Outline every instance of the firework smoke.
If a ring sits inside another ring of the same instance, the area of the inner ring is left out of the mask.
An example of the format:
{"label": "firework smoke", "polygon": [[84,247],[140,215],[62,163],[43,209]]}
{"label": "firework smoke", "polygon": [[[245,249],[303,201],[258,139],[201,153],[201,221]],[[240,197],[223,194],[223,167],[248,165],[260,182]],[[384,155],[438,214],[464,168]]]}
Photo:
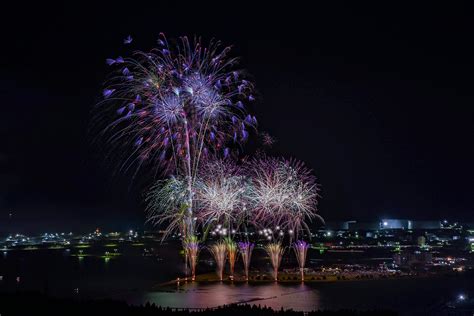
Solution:
{"label": "firework smoke", "polygon": [[281,261],[283,255],[284,249],[280,243],[270,243],[265,246],[265,249],[267,253],[270,258],[273,269],[273,273],[274,279],[276,282],[278,279],[278,271]]}
{"label": "firework smoke", "polygon": [[225,265],[227,248],[226,243],[222,241],[219,241],[214,244],[210,247],[210,251],[214,258],[216,262],[217,268],[217,274],[221,282],[223,279],[223,273]]}
{"label": "firework smoke", "polygon": [[246,278],[247,282],[249,278],[249,270],[252,252],[254,247],[254,244],[250,242],[239,242],[238,245],[242,259]]}
{"label": "firework smoke", "polygon": [[304,267],[305,267],[307,251],[309,247],[308,243],[302,240],[297,240],[293,245],[293,249],[297,258],[297,259],[299,266],[301,278],[302,281],[304,281]]}

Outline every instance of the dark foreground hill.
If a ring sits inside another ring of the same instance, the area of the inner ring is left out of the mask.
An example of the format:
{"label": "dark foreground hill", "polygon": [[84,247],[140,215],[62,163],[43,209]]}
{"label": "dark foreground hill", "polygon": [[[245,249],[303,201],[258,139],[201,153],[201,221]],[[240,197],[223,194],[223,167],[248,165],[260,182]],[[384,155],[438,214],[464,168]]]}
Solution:
{"label": "dark foreground hill", "polygon": [[275,311],[266,307],[246,305],[231,305],[208,309],[178,309],[164,308],[151,304],[147,304],[143,306],[131,306],[122,301],[110,300],[81,300],[51,297],[38,293],[23,292],[21,293],[0,293],[0,316],[9,316],[44,315],[66,315],[70,316],[99,315],[130,316],[148,316],[171,315],[175,316],[186,315],[205,316],[203,315],[251,316],[255,315],[262,316],[279,315],[283,316],[290,315],[311,315],[318,316],[329,315],[333,316],[344,315],[372,316],[385,315],[397,315],[396,312],[383,310],[363,311],[344,310],[336,311],[317,311],[306,313],[289,310],[283,310]]}

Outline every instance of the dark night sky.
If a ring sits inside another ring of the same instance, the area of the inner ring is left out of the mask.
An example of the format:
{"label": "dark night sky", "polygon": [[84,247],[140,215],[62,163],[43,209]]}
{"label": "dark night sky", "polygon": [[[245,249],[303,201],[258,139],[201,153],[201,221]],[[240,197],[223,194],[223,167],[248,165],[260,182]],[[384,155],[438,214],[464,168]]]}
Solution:
{"label": "dark night sky", "polygon": [[128,2],[126,7],[117,2],[101,6],[64,5],[28,7],[11,7],[2,21],[2,36],[0,86],[2,109],[0,117],[0,232],[8,222],[8,213],[14,210],[14,225],[27,229],[82,229],[94,227],[125,229],[131,225],[140,226],[143,221],[143,207],[140,203],[140,192],[151,182],[143,180],[130,185],[129,176],[113,176],[114,169],[91,143],[90,127],[90,111],[98,99],[107,70],[104,58],[127,54],[121,40],[130,33],[134,38],[133,48],[147,50],[154,45],[160,31],[169,37],[198,34],[207,39],[214,37],[235,46],[234,54],[242,56],[242,65],[254,76],[261,99],[255,109],[261,129],[269,132],[279,140],[274,151],[303,160],[314,169],[323,188],[320,213],[326,220],[351,219],[376,219],[387,216],[420,219],[436,219],[443,217],[473,220],[474,190],[474,126],[474,68],[473,21],[467,7],[371,7],[347,6],[310,8],[299,5],[293,8],[268,6],[263,8],[236,2],[227,7],[217,5],[193,7],[181,4],[169,5],[154,0],[151,5]]}

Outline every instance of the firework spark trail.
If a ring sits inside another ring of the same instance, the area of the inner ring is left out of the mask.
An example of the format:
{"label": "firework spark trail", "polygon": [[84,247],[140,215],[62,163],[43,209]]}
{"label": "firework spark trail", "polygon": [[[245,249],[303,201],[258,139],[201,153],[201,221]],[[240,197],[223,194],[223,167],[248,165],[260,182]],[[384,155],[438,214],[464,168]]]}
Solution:
{"label": "firework spark trail", "polygon": [[273,269],[273,273],[274,279],[276,282],[278,279],[278,271],[284,251],[284,249],[281,244],[282,243],[270,243],[265,246],[265,249],[267,253],[270,258]]}
{"label": "firework spark trail", "polygon": [[191,270],[192,280],[193,281],[195,280],[196,272],[196,268],[199,252],[200,251],[199,242],[198,238],[195,236],[188,236],[183,240],[184,248],[186,253],[186,257],[189,261],[189,265]]}
{"label": "firework spark trail", "polygon": [[252,83],[246,79],[243,72],[235,69],[237,58],[228,58],[230,47],[221,48],[219,42],[211,41],[206,48],[198,38],[191,42],[187,37],[181,37],[175,46],[169,45],[165,36],[160,34],[159,47],[148,52],[136,51],[131,58],[123,58],[107,59],[107,63],[115,68],[103,92],[104,100],[98,104],[100,122],[107,121],[101,132],[108,144],[119,153],[125,153],[122,168],[127,169],[136,164],[138,168],[147,163],[167,173],[173,172],[177,176],[182,176],[187,184],[186,216],[182,220],[186,220],[184,235],[194,234],[193,211],[193,186],[201,160],[212,153],[228,156],[233,154],[228,146],[245,142],[249,135],[249,130],[256,126],[256,118],[246,113],[246,104],[254,100]]}
{"label": "firework spark trail", "polygon": [[251,259],[252,252],[254,247],[254,244],[250,242],[239,242],[238,245],[242,259],[246,278],[247,282],[249,278],[249,270]]}
{"label": "firework spark trail", "polygon": [[238,254],[238,248],[236,243],[229,237],[228,237],[226,238],[225,239],[226,247],[230,269],[230,279],[233,280],[234,278],[234,272],[235,264]]}
{"label": "firework spark trail", "polygon": [[225,242],[221,241],[219,241],[212,245],[209,249],[214,258],[216,262],[217,268],[217,274],[221,282],[223,279],[223,273],[225,265],[226,259],[227,248]]}
{"label": "firework spark trail", "polygon": [[167,223],[166,229],[164,229],[163,240],[173,232],[182,232],[186,231],[184,218],[186,217],[186,210],[187,190],[188,190],[186,181],[182,177],[176,176],[171,176],[170,178],[158,181],[150,190],[147,195],[145,201],[147,204],[146,210],[147,216],[147,221],[151,221],[155,224],[160,224]]}
{"label": "firework spark trail", "polygon": [[249,198],[251,202],[252,214],[251,221],[257,227],[279,227],[291,233],[294,232],[296,236],[304,230],[310,231],[306,221],[321,217],[316,214],[319,195],[315,177],[311,174],[311,170],[305,167],[303,163],[295,160],[286,160],[282,158],[276,158],[263,156],[252,160],[247,163],[247,172],[252,182],[250,189]]}
{"label": "firework spark trail", "polygon": [[304,281],[304,269],[306,261],[306,257],[309,246],[310,245],[306,242],[302,240],[297,240],[293,245],[293,249],[295,253],[299,266],[301,278],[302,281]]}

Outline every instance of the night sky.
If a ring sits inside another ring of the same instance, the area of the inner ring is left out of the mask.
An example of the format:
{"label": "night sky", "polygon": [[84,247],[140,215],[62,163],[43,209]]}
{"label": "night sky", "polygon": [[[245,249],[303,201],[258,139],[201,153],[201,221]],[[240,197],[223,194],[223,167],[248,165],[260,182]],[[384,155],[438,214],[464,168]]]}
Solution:
{"label": "night sky", "polygon": [[131,184],[130,175],[115,175],[116,165],[110,163],[93,143],[90,129],[92,108],[99,99],[108,70],[104,59],[130,52],[121,42],[130,33],[134,39],[131,49],[148,50],[153,47],[160,31],[171,38],[183,35],[199,35],[208,40],[214,37],[235,48],[234,55],[242,57],[241,65],[253,75],[260,97],[254,111],[259,121],[259,130],[268,132],[278,140],[272,152],[303,160],[314,170],[322,186],[321,215],[329,221],[344,219],[362,220],[389,217],[420,219],[448,218],[473,220],[474,180],[474,72],[473,19],[465,7],[373,7],[347,6],[310,8],[300,5],[292,8],[275,6],[277,2],[261,8],[239,2],[220,5],[194,7],[180,3],[153,1],[147,4],[133,1],[124,6],[115,1],[107,5],[38,5],[34,7],[24,4],[7,9],[1,22],[2,34],[0,85],[1,100],[0,131],[0,233],[13,227],[24,230],[67,229],[124,229],[143,226],[142,193],[152,182],[145,176]]}

